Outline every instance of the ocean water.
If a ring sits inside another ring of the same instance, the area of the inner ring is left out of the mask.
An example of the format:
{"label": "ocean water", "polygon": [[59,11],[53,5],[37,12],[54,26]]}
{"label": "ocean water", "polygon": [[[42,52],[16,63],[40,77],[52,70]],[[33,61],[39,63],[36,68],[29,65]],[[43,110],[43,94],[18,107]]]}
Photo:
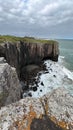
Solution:
{"label": "ocean water", "polygon": [[[70,80],[73,75],[73,40],[67,40],[63,39],[65,40],[61,39],[56,41],[60,42],[59,43],[59,44],[60,58],[59,58],[61,61],[62,65],[66,67],[67,68],[66,71],[67,74],[68,70],[70,70],[71,74]],[[67,84],[66,87],[72,96],[73,94],[73,81],[71,84]]]}
{"label": "ocean water", "polygon": [[60,56],[62,56],[63,60],[63,65],[67,68],[72,72],[73,72],[73,40],[56,40],[59,42],[59,46]]}

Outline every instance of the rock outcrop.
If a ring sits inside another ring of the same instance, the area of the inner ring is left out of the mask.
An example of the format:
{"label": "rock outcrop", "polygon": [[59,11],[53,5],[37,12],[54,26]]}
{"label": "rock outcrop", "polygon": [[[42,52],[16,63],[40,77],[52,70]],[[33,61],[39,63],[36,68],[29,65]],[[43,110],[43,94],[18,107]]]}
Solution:
{"label": "rock outcrop", "polygon": [[49,59],[53,60],[58,61],[58,43],[39,43],[41,44],[37,43],[23,43],[22,41],[20,48],[21,52],[20,50],[21,54],[21,61],[22,65],[32,64],[36,63],[35,64],[41,63],[39,62],[45,59]]}
{"label": "rock outcrop", "polygon": [[65,88],[59,88],[55,90],[54,90],[50,93],[49,93],[43,97],[36,100],[36,99],[31,98],[27,98],[20,100],[20,101],[8,106],[1,109],[0,112],[0,130],[73,130],[73,96],[70,95]]}
{"label": "rock outcrop", "polygon": [[8,42],[6,42],[1,44],[0,45],[0,57],[4,57],[6,59],[7,63],[13,67],[15,67],[18,74],[18,76],[20,72],[19,69],[19,46],[18,48],[19,42],[16,44]]}
{"label": "rock outcrop", "polygon": [[21,86],[19,82],[18,77],[16,73],[16,69],[12,67],[7,63],[6,62],[3,57],[1,58],[0,59],[0,107],[14,102],[19,100],[21,97]]}
{"label": "rock outcrop", "polygon": [[34,42],[36,43],[27,42],[19,41],[15,43],[7,42],[0,44],[0,56],[6,57],[4,58],[7,60],[7,64],[8,62],[11,66],[16,68],[19,78],[20,76],[20,75],[22,72],[23,67],[30,64],[39,64],[42,60],[46,59],[50,59],[56,61],[58,61],[59,50],[58,49],[58,43],[54,41],[52,42],[54,43],[49,42],[49,43],[44,42],[46,43],[40,43]]}

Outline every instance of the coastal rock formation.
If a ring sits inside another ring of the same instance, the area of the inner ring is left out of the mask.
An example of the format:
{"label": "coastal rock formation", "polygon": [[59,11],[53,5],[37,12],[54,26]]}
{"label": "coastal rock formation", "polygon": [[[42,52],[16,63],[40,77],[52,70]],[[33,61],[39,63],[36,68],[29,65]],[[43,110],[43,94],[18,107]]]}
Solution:
{"label": "coastal rock formation", "polygon": [[11,67],[8,63],[7,64],[3,57],[1,58],[0,59],[0,107],[14,102],[19,100],[21,97],[21,89],[20,91],[21,87],[18,79],[18,76],[17,76],[15,68]]}
{"label": "coastal rock formation", "polygon": [[3,107],[0,111],[0,130],[33,130],[66,130],[73,130],[73,96],[71,96],[65,88],[59,88],[55,90],[54,90],[50,93],[46,93],[48,94],[43,97],[36,100],[35,98],[29,98],[21,99],[20,101],[6,107]]}
{"label": "coastal rock formation", "polygon": [[4,57],[9,65],[11,65],[11,66],[16,68],[18,74],[19,76],[19,52],[18,49],[20,48],[16,46],[19,44],[19,41],[17,45],[13,43],[7,42],[4,43],[0,44],[0,57]]}
{"label": "coastal rock formation", "polygon": [[22,65],[33,64],[39,64],[42,60],[46,59],[50,59],[56,61],[58,61],[58,53],[59,55],[58,48],[58,43],[39,43],[41,44],[37,43],[23,43],[22,41],[20,48],[21,52],[20,50],[21,54],[21,61]]}
{"label": "coastal rock formation", "polygon": [[[29,38],[25,38],[25,41],[19,40],[17,41],[17,37],[13,37],[16,39],[16,43],[12,42],[7,41],[7,40],[2,43],[0,43],[0,90],[0,130],[73,130],[73,96],[63,87],[55,89],[56,90],[52,90],[53,86],[49,86],[50,82],[46,82],[46,86],[51,89],[51,92],[48,91],[48,94],[47,91],[43,95],[45,96],[40,96],[36,98],[31,97],[31,93],[29,93],[29,97],[23,98],[25,99],[19,99],[21,98],[23,93],[21,90],[22,88],[23,92],[26,88],[26,90],[24,94],[27,94],[27,88],[35,92],[35,91],[39,89],[36,87],[39,87],[38,83],[40,83],[40,85],[43,89],[44,92],[45,90],[45,85],[44,87],[45,81],[45,74],[43,78],[41,78],[41,74],[43,73],[39,73],[37,80],[35,78],[30,81],[33,82],[37,85],[32,87],[32,83],[29,88],[28,88],[28,84],[23,80],[26,73],[30,75],[30,77],[33,70],[33,76],[35,69],[37,73],[42,67],[43,69],[44,74],[50,73],[49,74],[49,79],[46,79],[52,82],[57,84],[60,87],[58,81],[59,83],[60,81],[61,82],[59,75],[56,75],[57,71],[61,73],[58,73],[62,76],[63,82],[67,81],[65,79],[67,76],[67,79],[70,78],[70,73],[67,74],[69,75],[65,75],[65,68],[59,69],[58,65],[53,62],[53,65],[50,60],[57,61],[58,61],[58,57],[59,53],[58,48],[58,43],[54,41],[49,41],[51,42],[45,41],[45,43],[41,43],[44,42],[39,43],[39,39],[37,40]],[[51,59],[43,65],[41,62],[47,59]],[[6,38],[10,38],[11,40],[11,36],[6,36]],[[69,80],[69,83],[73,82],[73,80]],[[54,79],[57,78],[58,82],[55,82],[57,81]],[[40,89],[40,94],[42,91],[42,89]],[[64,74],[60,71],[63,70]],[[48,64],[46,69],[46,64]],[[39,80],[38,81],[38,82],[35,81]],[[64,82],[62,85],[63,86]],[[56,88],[56,84],[55,87]]]}
{"label": "coastal rock formation", "polygon": [[16,68],[19,78],[22,72],[22,68],[23,70],[24,66],[31,64],[39,64],[42,60],[49,59],[56,61],[58,61],[59,50],[58,49],[58,43],[55,41],[54,40],[52,44],[51,42],[49,43],[42,43],[34,42],[36,43],[27,42],[19,41],[15,43],[9,42],[7,42],[0,44],[0,57],[3,56],[11,66]]}

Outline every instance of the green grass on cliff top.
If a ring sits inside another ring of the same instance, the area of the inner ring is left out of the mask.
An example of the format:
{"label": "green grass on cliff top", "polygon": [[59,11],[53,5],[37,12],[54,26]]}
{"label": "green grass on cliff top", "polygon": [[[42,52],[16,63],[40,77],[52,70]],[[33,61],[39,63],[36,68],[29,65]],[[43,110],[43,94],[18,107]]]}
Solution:
{"label": "green grass on cliff top", "polygon": [[52,40],[47,40],[41,39],[37,39],[33,37],[19,37],[7,35],[0,35],[0,43],[6,42],[10,42],[17,43],[18,41],[22,41],[28,43],[50,43],[48,44],[58,43],[56,41]]}

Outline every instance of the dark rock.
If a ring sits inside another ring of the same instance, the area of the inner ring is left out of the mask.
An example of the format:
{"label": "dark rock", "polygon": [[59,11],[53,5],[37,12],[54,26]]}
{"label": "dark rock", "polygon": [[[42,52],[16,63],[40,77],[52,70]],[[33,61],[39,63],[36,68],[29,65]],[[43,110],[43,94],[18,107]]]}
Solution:
{"label": "dark rock", "polygon": [[52,75],[55,77],[56,77],[56,75]]}
{"label": "dark rock", "polygon": [[39,85],[36,86],[39,87]]}
{"label": "dark rock", "polygon": [[50,119],[47,115],[44,115],[42,119],[40,119],[34,118],[31,124],[30,129],[31,130],[64,130],[59,126],[58,126],[52,121]]}
{"label": "dark rock", "polygon": [[51,67],[50,70],[52,71]]}
{"label": "dark rock", "polygon": [[39,71],[38,76],[41,76],[42,73],[40,72]]}
{"label": "dark rock", "polygon": [[39,91],[42,92],[42,90]]}
{"label": "dark rock", "polygon": [[41,85],[44,86],[43,82],[41,82]]}
{"label": "dark rock", "polygon": [[28,96],[32,97],[32,94],[30,93],[28,93]]}
{"label": "dark rock", "polygon": [[45,74],[50,73],[47,71],[45,72],[43,73]]}
{"label": "dark rock", "polygon": [[38,81],[35,81],[36,86],[38,83]]}
{"label": "dark rock", "polygon": [[37,91],[37,87],[33,87],[33,89],[32,87],[33,91]]}
{"label": "dark rock", "polygon": [[50,67],[52,64],[53,63],[50,63]]}
{"label": "dark rock", "polygon": [[23,84],[22,89],[24,91],[29,89],[29,86],[25,84]]}

